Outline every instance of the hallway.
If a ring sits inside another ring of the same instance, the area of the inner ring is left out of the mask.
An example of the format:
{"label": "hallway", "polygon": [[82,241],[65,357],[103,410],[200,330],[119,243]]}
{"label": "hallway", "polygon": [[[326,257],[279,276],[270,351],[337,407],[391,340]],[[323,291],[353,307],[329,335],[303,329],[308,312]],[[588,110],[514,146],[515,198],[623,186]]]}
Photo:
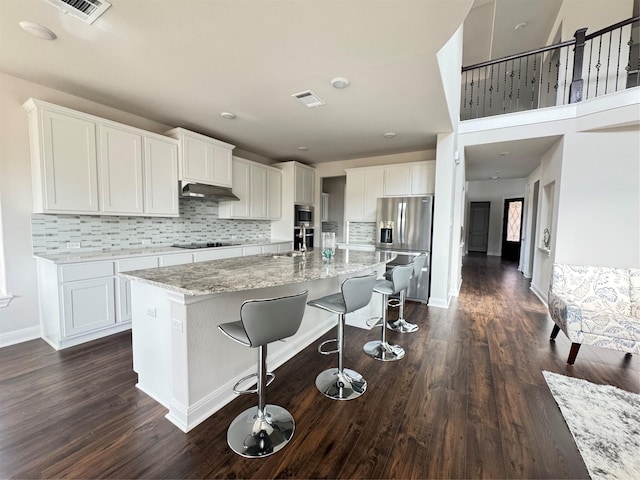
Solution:
{"label": "hallway", "polygon": [[348,403],[328,400],[317,391],[313,382],[318,372],[335,365],[336,357],[317,354],[317,341],[276,371],[277,377],[268,390],[267,402],[285,406],[296,418],[296,431],[291,443],[279,453],[259,461],[235,456],[226,446],[226,429],[231,419],[257,401],[253,394],[240,397],[186,435],[163,418],[167,411],[134,387],[136,377],[131,368],[130,333],[124,333],[56,353],[40,339],[0,350],[0,478],[520,478],[589,478],[569,431],[541,374],[542,369],[636,392],[640,391],[639,358],[583,345],[574,367],[566,364],[570,342],[560,333],[555,344],[549,342],[552,322],[514,263],[502,262],[499,257],[465,256],[461,296],[446,310],[409,302],[405,311],[407,319],[421,326],[417,333],[400,335],[389,331],[388,338],[406,348],[406,357],[399,362],[379,363],[363,354],[362,344],[379,336],[379,332],[346,327],[345,366],[361,372],[368,381],[367,393]]}

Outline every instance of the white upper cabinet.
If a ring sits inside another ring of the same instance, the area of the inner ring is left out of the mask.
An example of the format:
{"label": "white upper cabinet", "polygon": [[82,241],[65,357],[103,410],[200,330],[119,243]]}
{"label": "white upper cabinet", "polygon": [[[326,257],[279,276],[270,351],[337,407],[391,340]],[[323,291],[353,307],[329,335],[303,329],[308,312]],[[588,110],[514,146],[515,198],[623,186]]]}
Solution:
{"label": "white upper cabinet", "polygon": [[282,173],[279,169],[271,168],[267,168],[267,217],[270,219],[280,219],[282,215]]}
{"label": "white upper cabinet", "polygon": [[98,125],[99,135],[99,160],[101,207],[102,212],[118,214],[137,213],[143,213],[143,168],[142,135],[126,130],[104,125]]}
{"label": "white upper cabinet", "polygon": [[177,166],[178,150],[177,144],[171,139],[152,138],[144,137],[144,144],[145,201],[145,212],[150,215],[156,215],[179,216],[178,170]]}
{"label": "white upper cabinet", "polygon": [[435,161],[427,161],[425,162],[417,162],[413,164],[404,164],[384,166],[384,197],[425,195],[435,193]]}
{"label": "white upper cabinet", "polygon": [[295,179],[295,190],[294,203],[298,204],[313,205],[315,197],[315,173],[314,169],[303,164],[295,163],[294,165]]}
{"label": "white upper cabinet", "polygon": [[175,128],[165,133],[170,136],[179,140],[180,144],[179,157],[179,180],[228,187],[233,187],[232,178],[232,151],[235,146],[182,128]]}
{"label": "white upper cabinet", "polygon": [[396,196],[409,195],[411,190],[411,174],[409,166],[392,166],[384,168],[384,196]]}
{"label": "white upper cabinet", "polygon": [[378,198],[383,196],[383,184],[384,170],[381,168],[359,168],[355,169],[347,169],[346,192],[346,200],[345,215],[347,221],[362,221],[366,222],[375,221],[377,197]]}
{"label": "white upper cabinet", "polygon": [[99,209],[97,174],[96,132],[95,123],[70,112],[39,108],[32,99],[24,104],[28,112],[33,186],[34,212],[43,213],[97,213]]}
{"label": "white upper cabinet", "polygon": [[250,199],[250,214],[251,218],[267,218],[267,170],[264,166],[252,165],[250,167],[250,188],[251,192]]}
{"label": "white upper cabinet", "polygon": [[411,186],[411,195],[431,195],[435,194],[435,161],[429,161],[425,162],[421,162],[410,166]]}
{"label": "white upper cabinet", "polygon": [[219,201],[219,218],[274,219],[279,218],[281,214],[281,196],[282,174],[280,170],[238,157],[233,157],[233,192],[241,201]]}
{"label": "white upper cabinet", "polygon": [[178,142],[174,139],[31,98],[23,106],[28,111],[32,169],[32,187],[35,213],[56,213],[122,215],[178,216],[177,163]]}

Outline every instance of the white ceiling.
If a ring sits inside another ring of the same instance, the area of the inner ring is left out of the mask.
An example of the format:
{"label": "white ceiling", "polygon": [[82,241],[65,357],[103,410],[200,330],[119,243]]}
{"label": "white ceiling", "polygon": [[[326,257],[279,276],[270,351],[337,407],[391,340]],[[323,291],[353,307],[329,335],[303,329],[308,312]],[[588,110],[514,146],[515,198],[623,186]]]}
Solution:
{"label": "white ceiling", "polygon": [[[0,67],[1,71],[174,126],[181,126],[204,133],[275,160],[297,158],[308,163],[435,148],[435,133],[451,130],[435,54],[459,27],[471,6],[473,0],[296,0],[110,0],[112,7],[92,25],[85,24],[41,0],[0,0]],[[27,34],[17,25],[22,19],[40,23],[58,34],[56,41],[43,41]],[[290,96],[311,88],[327,105],[309,110]],[[347,77],[352,84],[345,90],[333,89],[328,82],[335,76]],[[232,111],[238,117],[231,121],[220,118],[221,111]],[[382,135],[394,131],[398,136],[389,140]],[[308,153],[298,151],[299,146],[309,147]]]}
{"label": "white ceiling", "polygon": [[[239,148],[276,160],[298,159],[306,164],[435,148],[436,133],[451,130],[435,55],[465,19],[464,65],[544,45],[561,0],[369,0],[110,0],[112,7],[91,26],[64,14],[43,0],[0,0],[0,71],[170,125],[186,127],[234,144]],[[45,41],[26,34],[17,24],[23,20],[39,23],[56,32],[56,41]],[[328,105],[309,110],[290,96],[306,89],[314,90]],[[334,76],[346,76],[352,84],[344,90],[333,89],[329,83]],[[237,114],[235,121],[220,118],[223,110]],[[526,30],[514,31],[514,24],[528,22]],[[394,139],[383,138],[385,132],[396,132]],[[309,147],[307,152],[298,151],[299,146]]]}
{"label": "white ceiling", "polygon": [[465,172],[467,180],[488,180],[498,177],[497,179],[510,179],[526,177],[538,167],[542,156],[562,137],[558,136],[550,136],[548,137],[536,138],[479,145],[465,147],[465,162],[466,168]]}

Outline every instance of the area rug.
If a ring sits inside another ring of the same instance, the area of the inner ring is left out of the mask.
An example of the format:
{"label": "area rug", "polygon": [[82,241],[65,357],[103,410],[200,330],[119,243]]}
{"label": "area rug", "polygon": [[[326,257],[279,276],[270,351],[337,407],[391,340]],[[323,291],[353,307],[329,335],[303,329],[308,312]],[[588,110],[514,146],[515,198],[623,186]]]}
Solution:
{"label": "area rug", "polygon": [[640,395],[628,392],[612,386],[595,384],[582,380],[544,371],[542,372],[568,426],[592,479],[608,479],[623,480],[640,478]]}

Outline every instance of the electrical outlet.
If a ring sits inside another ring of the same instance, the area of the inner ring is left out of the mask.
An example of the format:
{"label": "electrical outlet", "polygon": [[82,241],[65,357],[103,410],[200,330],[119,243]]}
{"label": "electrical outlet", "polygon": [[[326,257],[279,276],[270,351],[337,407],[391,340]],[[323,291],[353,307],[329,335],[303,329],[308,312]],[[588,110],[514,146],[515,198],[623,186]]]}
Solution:
{"label": "electrical outlet", "polygon": [[147,315],[150,317],[155,318],[156,316],[156,308],[152,307],[147,307]]}
{"label": "electrical outlet", "polygon": [[149,245],[153,242],[152,241],[150,238],[144,238],[146,239],[142,239],[142,245]]}
{"label": "electrical outlet", "polygon": [[183,322],[180,320],[176,319],[172,319],[172,327],[173,329],[178,331],[181,332],[183,331]]}
{"label": "electrical outlet", "polygon": [[68,241],[67,244],[67,249],[77,249],[81,248],[81,243],[79,242],[74,242]]}

